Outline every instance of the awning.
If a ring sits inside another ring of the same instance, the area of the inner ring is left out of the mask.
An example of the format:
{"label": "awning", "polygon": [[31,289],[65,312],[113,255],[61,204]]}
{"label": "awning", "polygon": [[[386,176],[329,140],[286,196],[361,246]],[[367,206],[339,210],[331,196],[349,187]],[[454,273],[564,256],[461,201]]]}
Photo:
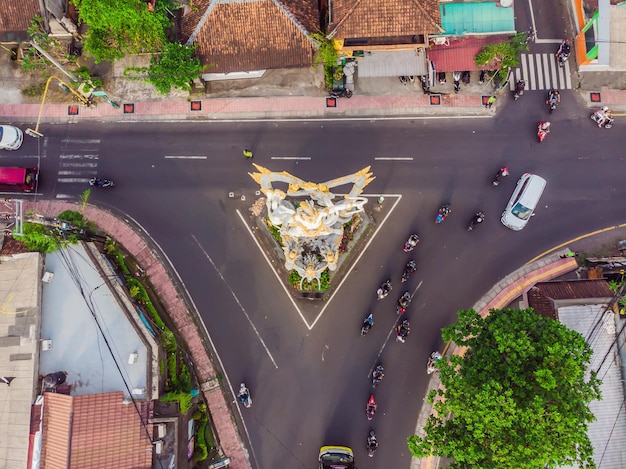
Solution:
{"label": "awning", "polygon": [[369,77],[416,76],[427,75],[426,55],[423,49],[407,50],[388,52],[366,51],[364,56],[358,60],[358,74],[359,78]]}
{"label": "awning", "polygon": [[428,50],[428,57],[434,64],[437,72],[469,71],[485,69],[489,69],[489,66],[479,67],[474,63],[474,58],[482,49],[483,45],[510,40],[508,36],[485,36],[481,37],[468,37],[450,40],[448,45],[433,45]]}

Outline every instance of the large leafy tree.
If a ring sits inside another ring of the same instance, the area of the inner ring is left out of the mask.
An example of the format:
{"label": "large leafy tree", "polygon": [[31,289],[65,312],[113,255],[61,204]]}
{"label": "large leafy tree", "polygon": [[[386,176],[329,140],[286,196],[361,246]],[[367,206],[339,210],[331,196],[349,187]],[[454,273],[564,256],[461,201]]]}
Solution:
{"label": "large leafy tree", "polygon": [[593,351],[581,335],[556,321],[539,316],[530,309],[516,310],[493,310],[485,319],[473,311],[458,312],[458,323],[443,329],[443,338],[467,349],[461,357],[456,355],[438,362],[443,391],[434,391],[428,396],[432,403],[437,392],[441,398],[434,405],[436,413],[430,416],[425,427],[425,437],[409,436],[408,443],[411,453],[418,458],[435,455],[452,459],[452,468],[537,469],[577,463],[582,467],[595,467],[592,457],[593,450],[587,434],[588,423],[595,419],[589,408],[590,401],[600,398],[599,382],[595,373],[586,371]]}
{"label": "large leafy tree", "polygon": [[485,45],[482,49],[474,58],[475,64],[482,67],[488,65],[493,69],[498,69],[502,79],[506,78],[507,74],[509,70],[518,66],[521,52],[529,50],[526,33],[518,33],[508,39],[510,40]]}
{"label": "large leafy tree", "polygon": [[149,11],[146,2],[142,0],[72,0],[79,11],[81,21],[88,25],[87,37],[84,46],[85,50],[91,54],[97,62],[104,61],[113,61],[129,54],[159,50],[166,41],[165,31],[169,25],[169,21],[166,11],[167,2],[161,1],[156,3],[156,11]]}

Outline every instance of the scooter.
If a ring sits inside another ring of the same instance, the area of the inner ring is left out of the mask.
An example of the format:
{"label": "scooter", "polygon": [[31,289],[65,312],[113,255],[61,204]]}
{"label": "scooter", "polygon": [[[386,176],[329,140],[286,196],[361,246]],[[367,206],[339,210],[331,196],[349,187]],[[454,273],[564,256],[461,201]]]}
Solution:
{"label": "scooter", "polygon": [[540,121],[538,124],[538,128],[537,135],[539,142],[543,142],[543,141],[550,132],[550,122],[548,122]]}
{"label": "scooter", "polygon": [[461,72],[455,71],[453,73],[453,77],[454,89],[455,93],[458,93],[460,89],[460,86]]}
{"label": "scooter", "polygon": [[410,260],[406,265],[404,271],[402,275],[402,281],[403,283],[407,281],[412,274],[416,271],[417,267],[417,266],[414,260]]}
{"label": "scooter", "polygon": [[482,211],[478,211],[475,215],[470,222],[468,226],[467,231],[472,231],[475,227],[484,222],[485,218],[484,214]]}
{"label": "scooter", "polygon": [[406,313],[406,309],[407,309],[411,302],[412,298],[409,292],[407,290],[400,298],[398,301],[397,313],[398,315]]}
{"label": "scooter", "polygon": [[102,178],[92,177],[89,181],[89,185],[91,186],[105,188],[109,188],[114,186],[115,185],[113,181],[108,179]]}
{"label": "scooter", "polygon": [[604,109],[601,111],[597,111],[590,115],[592,120],[598,124],[598,127],[603,127],[606,129],[612,128],[615,119],[611,115],[609,109]]}
{"label": "scooter", "polygon": [[366,408],[366,413],[367,419],[371,421],[372,420],[377,409],[377,405],[375,399],[374,394],[371,394],[368,401]]}
{"label": "scooter", "polygon": [[430,357],[427,363],[427,374],[431,374],[437,370],[436,365],[436,364],[442,357],[442,355],[437,351],[431,353]]}
{"label": "scooter", "polygon": [[330,93],[330,97],[333,98],[351,98],[353,94],[351,90],[344,89],[342,90],[332,90]]}
{"label": "scooter", "polygon": [[416,234],[411,234],[407,240],[404,244],[404,249],[403,247],[405,253],[411,252],[419,242],[419,236]]}
{"label": "scooter", "polygon": [[367,445],[368,455],[369,457],[373,457],[376,450],[377,450],[378,444],[378,443],[374,430],[370,430],[367,441]]}
{"label": "scooter", "polygon": [[514,100],[517,101],[522,94],[523,96],[523,94],[525,87],[525,80],[521,79],[516,83],[515,87],[514,96]]}
{"label": "scooter", "polygon": [[392,289],[392,285],[390,280],[386,280],[378,289],[377,292],[377,296],[378,300],[384,299],[389,293]]}
{"label": "scooter", "polygon": [[363,336],[367,334],[370,330],[374,324],[373,316],[374,315],[370,313],[365,319],[361,328],[361,335]]}
{"label": "scooter", "polygon": [[384,369],[382,365],[378,364],[372,373],[372,385],[374,389],[383,379],[384,377]]}
{"label": "scooter", "polygon": [[399,324],[396,328],[396,339],[398,342],[405,343],[408,336],[410,332],[410,327],[408,319],[404,319],[401,324]]}
{"label": "scooter", "polygon": [[451,212],[451,208],[450,204],[444,204],[439,208],[436,216],[435,221],[437,224],[442,223]]}
{"label": "scooter", "polygon": [[249,390],[244,383],[240,383],[240,389],[237,397],[239,401],[240,402],[245,406],[243,407],[250,408],[252,405],[252,399]]}
{"label": "scooter", "polygon": [[568,59],[571,52],[571,47],[569,42],[569,38],[566,38],[561,44],[556,54],[557,60],[559,64],[559,67],[563,67]]}
{"label": "scooter", "polygon": [[498,186],[504,177],[508,176],[509,172],[508,171],[508,166],[506,166],[502,168],[495,174],[493,181],[492,179],[492,185],[494,186]]}

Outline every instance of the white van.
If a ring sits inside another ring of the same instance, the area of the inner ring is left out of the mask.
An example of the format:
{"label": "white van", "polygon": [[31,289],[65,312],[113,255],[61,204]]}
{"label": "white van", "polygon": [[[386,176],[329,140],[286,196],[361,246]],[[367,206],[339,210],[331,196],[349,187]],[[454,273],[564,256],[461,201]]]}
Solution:
{"label": "white van", "polygon": [[501,221],[504,225],[513,230],[518,231],[525,227],[533,212],[541,196],[546,185],[546,180],[536,174],[526,173],[521,176],[513,193],[501,217]]}

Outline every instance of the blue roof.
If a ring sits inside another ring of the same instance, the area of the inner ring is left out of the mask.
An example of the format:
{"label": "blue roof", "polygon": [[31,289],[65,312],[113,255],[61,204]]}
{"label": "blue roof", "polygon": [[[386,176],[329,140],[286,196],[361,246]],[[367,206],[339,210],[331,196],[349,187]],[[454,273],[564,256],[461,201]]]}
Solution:
{"label": "blue roof", "polygon": [[440,4],[440,9],[443,28],[447,34],[460,36],[468,34],[477,34],[507,32],[515,31],[514,16],[514,11],[512,7],[500,7],[492,2],[471,2],[467,3]]}

